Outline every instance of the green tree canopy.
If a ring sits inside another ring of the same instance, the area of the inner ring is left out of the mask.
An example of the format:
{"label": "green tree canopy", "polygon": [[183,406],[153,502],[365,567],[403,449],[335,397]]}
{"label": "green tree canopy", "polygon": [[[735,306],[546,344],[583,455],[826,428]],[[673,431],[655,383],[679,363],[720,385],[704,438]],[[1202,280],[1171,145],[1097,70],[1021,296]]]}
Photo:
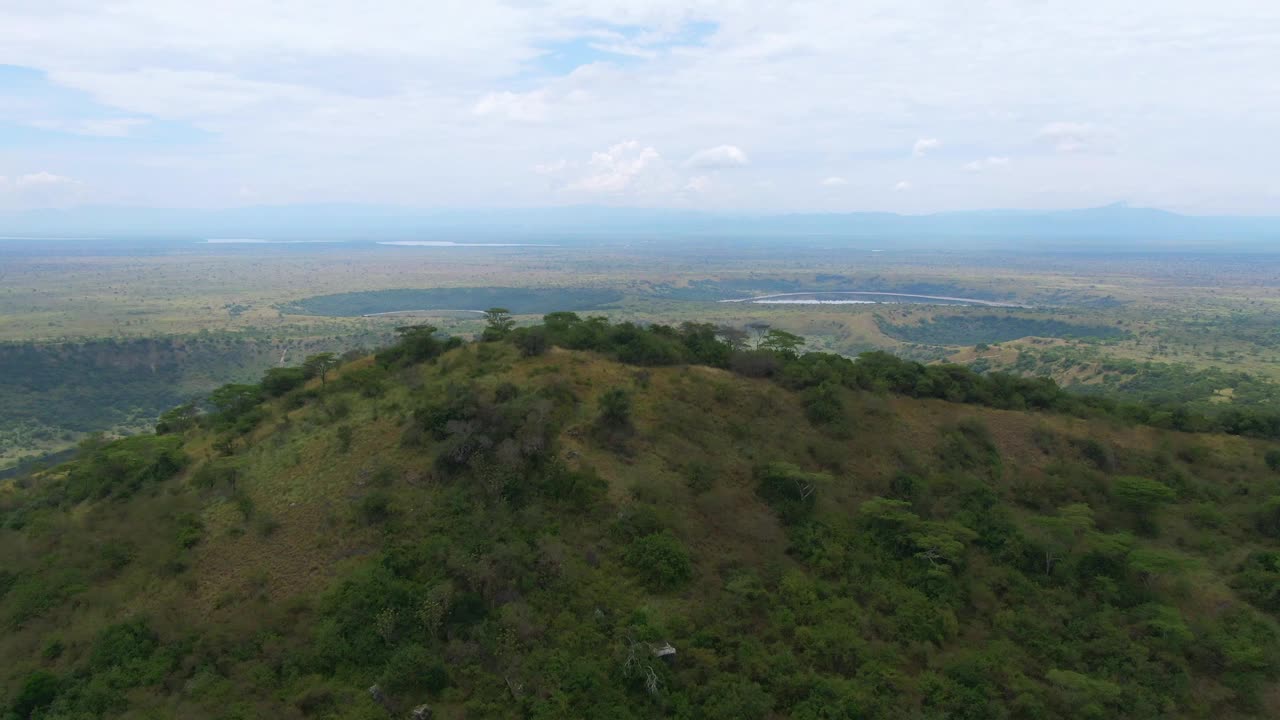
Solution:
{"label": "green tree canopy", "polygon": [[320,377],[323,386],[326,384],[328,372],[338,366],[338,360],[334,353],[328,352],[323,352],[311,356],[306,359],[303,364],[303,368],[309,377]]}
{"label": "green tree canopy", "polygon": [[507,308],[499,307],[492,307],[484,312],[486,327],[483,334],[484,340],[498,340],[508,335],[514,327],[515,322]]}

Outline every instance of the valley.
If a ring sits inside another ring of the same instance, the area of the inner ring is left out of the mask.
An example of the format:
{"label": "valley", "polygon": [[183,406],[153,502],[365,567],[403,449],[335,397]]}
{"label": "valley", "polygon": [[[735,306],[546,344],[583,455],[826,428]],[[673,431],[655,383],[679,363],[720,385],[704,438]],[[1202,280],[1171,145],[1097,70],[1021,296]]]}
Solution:
{"label": "valley", "polygon": [[[210,243],[187,240],[119,240],[95,244],[53,241],[0,241],[5,280],[0,286],[0,355],[6,392],[0,399],[0,468],[68,447],[92,432],[127,433],[147,427],[164,406],[281,364],[280,354],[371,349],[387,342],[404,322],[431,322],[450,334],[474,335],[483,327],[479,310],[506,306],[522,324],[554,310],[569,310],[642,323],[705,322],[742,327],[761,322],[805,336],[808,348],[852,356],[879,348],[923,361],[949,360],[1031,375],[1048,375],[1066,386],[1179,396],[1185,401],[1219,405],[1276,401],[1280,369],[1280,277],[1270,256],[1229,254],[872,250],[861,244],[791,239],[785,247],[752,242],[608,240],[592,246],[517,236],[507,242],[390,244],[371,242],[277,243]],[[91,349],[102,342],[180,345],[184,368],[177,376],[156,369],[120,384],[109,381],[111,370],[93,363],[37,360],[56,347],[65,358],[105,356]],[[86,387],[112,389],[112,403],[87,401]],[[1143,386],[1119,379],[1138,366],[1146,367]],[[33,362],[47,366],[38,384],[24,379]]]}

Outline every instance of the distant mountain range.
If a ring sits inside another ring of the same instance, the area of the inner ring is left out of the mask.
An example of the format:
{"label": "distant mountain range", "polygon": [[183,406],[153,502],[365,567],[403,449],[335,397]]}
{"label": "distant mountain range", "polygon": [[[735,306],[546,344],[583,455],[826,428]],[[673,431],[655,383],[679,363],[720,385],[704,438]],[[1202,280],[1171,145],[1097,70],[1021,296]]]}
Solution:
{"label": "distant mountain range", "polygon": [[646,240],[693,236],[765,240],[786,238],[857,242],[888,241],[897,246],[1053,247],[1118,246],[1140,248],[1280,249],[1280,217],[1228,216],[1193,216],[1120,204],[1096,208],[1045,211],[994,210],[908,215],[880,212],[761,214],[585,206],[527,209],[435,210],[390,206],[326,204],[239,207],[213,210],[133,208],[96,206],[0,213],[0,236],[157,237],[375,240],[503,236],[556,237],[570,241],[619,239]]}

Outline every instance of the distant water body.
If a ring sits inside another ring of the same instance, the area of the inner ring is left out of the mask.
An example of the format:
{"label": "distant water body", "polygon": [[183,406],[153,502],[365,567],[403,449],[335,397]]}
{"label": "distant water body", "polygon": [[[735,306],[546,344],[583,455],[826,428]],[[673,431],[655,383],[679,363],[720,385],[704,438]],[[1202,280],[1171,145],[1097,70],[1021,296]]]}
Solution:
{"label": "distant water body", "polygon": [[[953,304],[974,305],[990,307],[1015,308],[1026,307],[1018,304],[971,298],[876,291],[823,291],[819,292],[802,292],[780,293],[719,301],[726,303],[775,304],[811,305],[842,304],[916,303],[931,304]],[[857,299],[844,296],[859,296]]]}
{"label": "distant water body", "polygon": [[[785,305],[789,304],[800,305],[829,304],[835,305],[856,304],[879,304],[874,300],[833,300],[811,299],[760,299],[750,301],[754,304],[770,304]],[[735,301],[723,301],[726,302],[737,302]]]}
{"label": "distant water body", "polygon": [[463,243],[448,241],[379,241],[378,245],[403,246],[442,247],[557,247],[557,245],[551,244],[517,243]]}
{"label": "distant water body", "polygon": [[213,244],[302,244],[325,243],[337,243],[343,241],[331,240],[276,240],[249,238],[214,238],[212,239],[206,239],[204,243]]}

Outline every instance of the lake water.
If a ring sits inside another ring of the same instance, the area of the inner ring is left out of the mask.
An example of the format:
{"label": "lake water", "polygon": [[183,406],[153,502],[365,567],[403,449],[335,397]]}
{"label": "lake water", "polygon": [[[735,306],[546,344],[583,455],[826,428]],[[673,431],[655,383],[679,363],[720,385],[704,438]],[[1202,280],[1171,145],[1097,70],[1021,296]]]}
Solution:
{"label": "lake water", "polygon": [[803,292],[779,293],[720,301],[728,303],[770,304],[779,305],[825,305],[903,303],[978,306],[1014,308],[1025,307],[1019,304],[973,298],[873,291],[826,291],[822,292]]}

